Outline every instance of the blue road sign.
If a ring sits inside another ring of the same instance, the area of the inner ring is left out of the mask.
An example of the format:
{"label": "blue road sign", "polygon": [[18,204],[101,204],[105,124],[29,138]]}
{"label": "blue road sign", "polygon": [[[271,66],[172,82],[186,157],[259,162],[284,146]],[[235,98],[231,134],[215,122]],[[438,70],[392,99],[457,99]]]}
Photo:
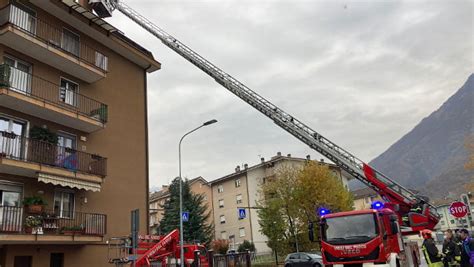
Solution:
{"label": "blue road sign", "polygon": [[240,208],[238,209],[239,215],[239,219],[243,219],[246,218],[246,210],[244,208]]}
{"label": "blue road sign", "polygon": [[183,212],[182,214],[182,218],[183,222],[188,222],[189,220],[189,212]]}

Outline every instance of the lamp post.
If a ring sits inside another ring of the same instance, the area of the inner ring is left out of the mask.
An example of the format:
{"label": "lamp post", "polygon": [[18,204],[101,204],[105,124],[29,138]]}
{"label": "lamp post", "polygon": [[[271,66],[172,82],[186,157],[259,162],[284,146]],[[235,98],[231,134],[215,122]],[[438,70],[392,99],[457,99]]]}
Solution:
{"label": "lamp post", "polygon": [[179,198],[180,214],[179,212],[180,220],[180,267],[184,267],[184,251],[183,244],[184,246],[183,235],[183,216],[182,218],[183,210],[183,202],[182,189],[183,185],[182,181],[181,162],[181,145],[184,138],[190,134],[196,131],[205,126],[207,126],[213,124],[217,122],[218,121],[214,119],[203,123],[203,124],[198,127],[188,132],[182,136],[179,142],[179,194]]}

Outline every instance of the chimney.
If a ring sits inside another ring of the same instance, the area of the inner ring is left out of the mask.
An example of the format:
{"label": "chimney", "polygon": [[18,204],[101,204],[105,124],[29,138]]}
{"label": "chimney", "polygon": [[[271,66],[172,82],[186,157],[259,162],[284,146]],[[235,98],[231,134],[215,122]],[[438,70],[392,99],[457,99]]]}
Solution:
{"label": "chimney", "polygon": [[277,152],[277,156],[281,156],[281,152]]}
{"label": "chimney", "polygon": [[240,167],[238,164],[235,169],[235,172],[240,172]]}
{"label": "chimney", "polygon": [[291,158],[291,154],[286,154],[288,155],[286,156]]}
{"label": "chimney", "polygon": [[308,154],[306,157],[307,160],[310,160],[311,158],[310,154],[309,156]]}
{"label": "chimney", "polygon": [[324,163],[324,159],[320,159],[320,162],[323,163]]}
{"label": "chimney", "polygon": [[248,169],[248,164],[246,163],[245,162],[244,167],[245,170]]}
{"label": "chimney", "polygon": [[262,164],[263,163],[265,162],[265,158],[263,157],[260,158]]}
{"label": "chimney", "polygon": [[163,190],[164,189],[169,187],[169,185],[162,185]]}

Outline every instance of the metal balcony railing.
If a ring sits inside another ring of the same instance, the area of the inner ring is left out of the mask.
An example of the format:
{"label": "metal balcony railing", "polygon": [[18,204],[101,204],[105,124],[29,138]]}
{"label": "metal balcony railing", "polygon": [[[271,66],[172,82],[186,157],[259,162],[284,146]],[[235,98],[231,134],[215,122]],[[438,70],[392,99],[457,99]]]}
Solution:
{"label": "metal balcony railing", "polygon": [[58,84],[56,84],[16,68],[10,66],[6,64],[2,64],[0,67],[0,87],[6,87],[16,92],[38,99],[40,99],[60,107],[91,118],[103,123],[107,123],[107,112],[108,108],[106,104],[100,102],[78,93],[76,91],[65,88]]}
{"label": "metal balcony railing", "polygon": [[107,159],[97,155],[91,154],[65,147],[60,146],[46,142],[20,136],[10,132],[0,131],[0,157],[29,162],[38,163],[61,168],[74,172],[81,172],[105,177],[107,174]]}
{"label": "metal balcony railing", "polygon": [[7,233],[12,234],[29,234],[60,235],[79,235],[102,236],[106,234],[107,217],[105,214],[77,212],[61,210],[47,210],[37,214],[30,214],[26,208],[13,206],[0,206],[0,232],[3,234]]}
{"label": "metal balcony railing", "polygon": [[9,23],[19,29],[26,32],[45,43],[53,46],[75,57],[80,60],[105,72],[108,70],[108,57],[93,48],[85,42],[80,40],[80,36],[65,28],[61,28],[37,18],[34,13],[18,6],[11,4],[0,9],[0,25],[7,23]]}

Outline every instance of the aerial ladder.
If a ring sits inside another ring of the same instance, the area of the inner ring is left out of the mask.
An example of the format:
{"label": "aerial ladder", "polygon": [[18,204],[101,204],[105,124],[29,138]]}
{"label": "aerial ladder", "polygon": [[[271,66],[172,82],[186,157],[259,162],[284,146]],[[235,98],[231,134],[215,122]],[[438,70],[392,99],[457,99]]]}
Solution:
{"label": "aerial ladder", "polygon": [[[386,201],[385,206],[395,211],[399,218],[400,225],[406,234],[414,233],[424,229],[433,229],[439,220],[439,216],[433,206],[429,204],[426,198],[417,195],[358,158],[349,152],[314,130],[304,123],[270,102],[218,67],[213,64],[130,7],[122,1],[116,0],[89,0],[90,4],[100,17],[109,17],[114,10],[118,10],[160,40],[164,44],[210,76],[225,88],[270,119],[276,124],[298,139],[330,160],[352,176],[377,192]],[[420,208],[422,212],[414,212],[414,208]]]}

